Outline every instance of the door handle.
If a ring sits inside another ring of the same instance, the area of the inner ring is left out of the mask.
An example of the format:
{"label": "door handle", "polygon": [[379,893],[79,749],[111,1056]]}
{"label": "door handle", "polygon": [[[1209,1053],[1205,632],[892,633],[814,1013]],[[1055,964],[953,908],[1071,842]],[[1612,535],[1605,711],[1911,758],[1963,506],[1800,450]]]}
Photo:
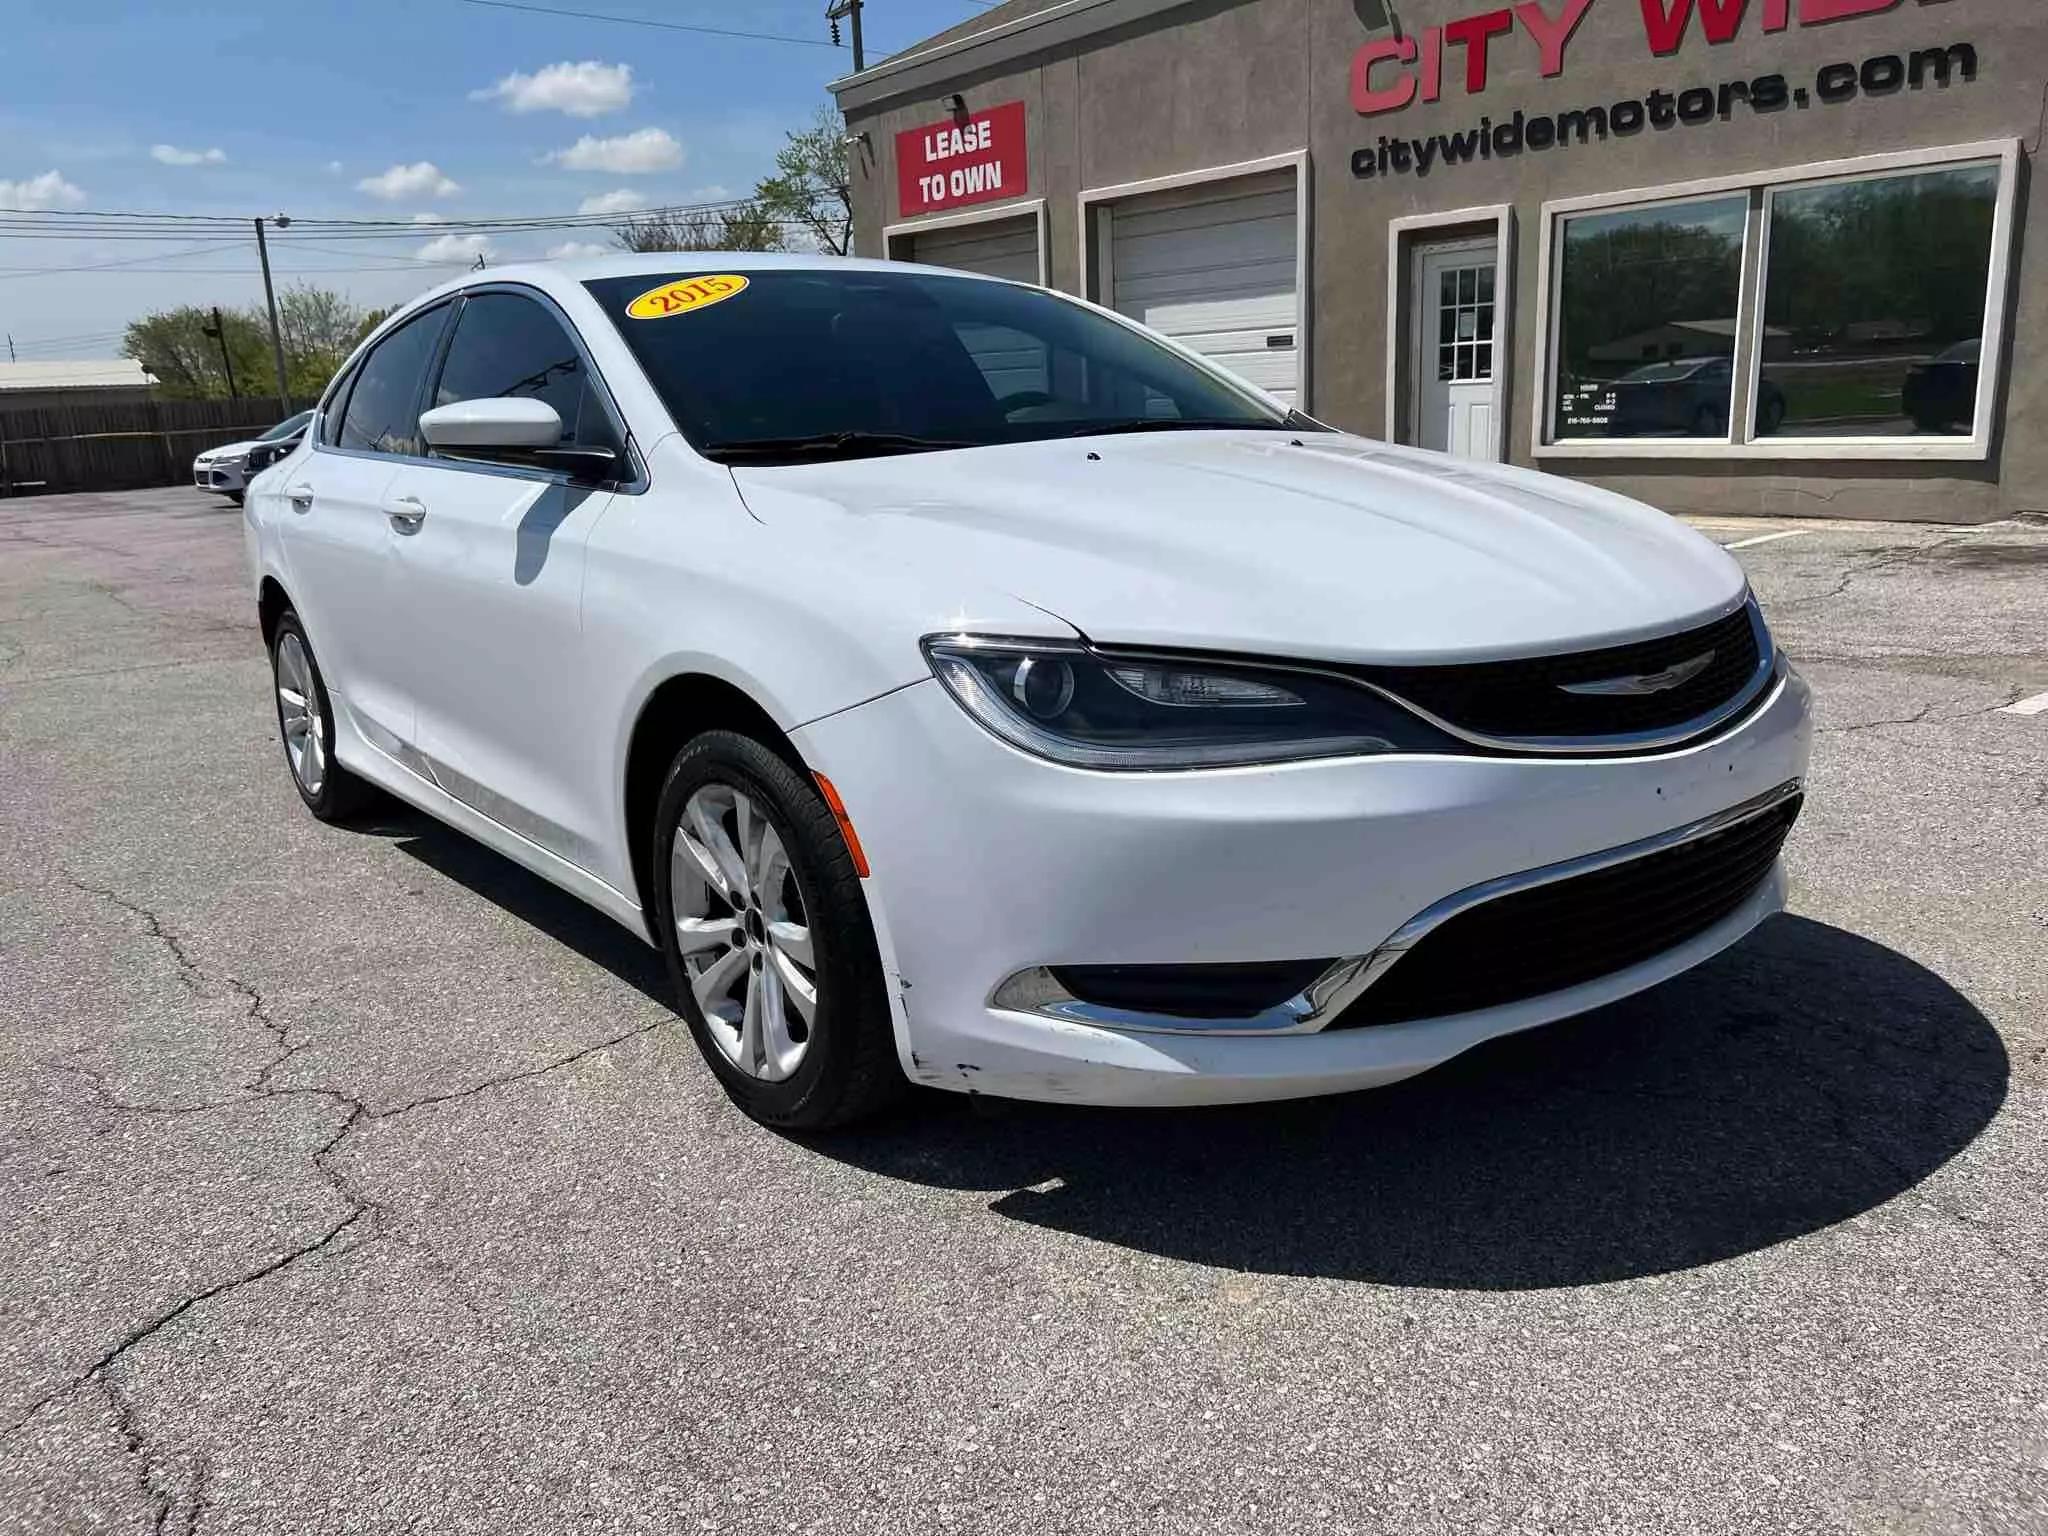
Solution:
{"label": "door handle", "polygon": [[419,498],[411,496],[401,496],[385,502],[384,510],[398,532],[409,533],[417,531],[425,519],[427,508]]}
{"label": "door handle", "polygon": [[310,483],[301,481],[293,484],[287,488],[286,497],[295,510],[303,513],[310,510],[314,499],[314,489]]}

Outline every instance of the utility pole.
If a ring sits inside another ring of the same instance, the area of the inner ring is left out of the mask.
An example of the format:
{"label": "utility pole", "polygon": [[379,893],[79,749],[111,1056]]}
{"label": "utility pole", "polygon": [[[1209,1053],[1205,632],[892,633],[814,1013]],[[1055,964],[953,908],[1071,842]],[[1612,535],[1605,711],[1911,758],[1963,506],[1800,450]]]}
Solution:
{"label": "utility pole", "polygon": [[[289,416],[291,409],[284,353],[264,230],[265,219],[257,217],[254,222],[264,285],[275,367],[277,392],[282,414]],[[278,214],[273,219],[281,230],[289,227],[289,216]]]}
{"label": "utility pole", "polygon": [[10,364],[16,362],[15,347],[11,333],[8,333],[7,340]]}
{"label": "utility pole", "polygon": [[837,46],[840,40],[838,23],[843,17],[850,20],[854,73],[861,73],[865,67],[862,27],[862,11],[865,0],[832,0],[825,15],[831,24],[832,43]]}
{"label": "utility pole", "polygon": [[203,334],[218,341],[230,399],[238,398],[238,392],[220,309],[215,305],[212,309],[212,326],[203,328]]}

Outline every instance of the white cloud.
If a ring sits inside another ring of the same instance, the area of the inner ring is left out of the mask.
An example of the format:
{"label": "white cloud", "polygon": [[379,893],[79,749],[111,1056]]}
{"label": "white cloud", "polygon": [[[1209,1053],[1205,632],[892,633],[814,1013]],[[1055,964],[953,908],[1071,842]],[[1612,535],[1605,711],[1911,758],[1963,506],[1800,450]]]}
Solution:
{"label": "white cloud", "polygon": [[415,254],[422,261],[449,263],[473,263],[478,256],[490,257],[492,247],[488,236],[475,233],[447,233],[423,244]]}
{"label": "white cloud", "polygon": [[0,179],[0,208],[35,210],[79,207],[86,201],[86,194],[53,168],[39,176],[20,181]]}
{"label": "white cloud", "polygon": [[629,213],[645,207],[647,202],[639,193],[623,188],[585,198],[578,206],[578,213],[585,215],[601,215]]}
{"label": "white cloud", "polygon": [[379,175],[360,180],[357,185],[360,190],[385,200],[451,195],[460,191],[459,185],[443,173],[431,162],[425,160],[408,165],[393,165]]}
{"label": "white cloud", "polygon": [[631,65],[608,65],[592,60],[575,63],[563,62],[547,65],[532,76],[514,71],[489,88],[470,92],[472,100],[500,100],[512,113],[557,110],[573,117],[594,117],[625,109],[634,97]]}
{"label": "white cloud", "polygon": [[614,174],[642,174],[673,169],[681,165],[684,158],[684,147],[665,130],[649,127],[619,137],[602,138],[586,135],[573,146],[544,157],[544,163],[554,163],[571,170],[608,172]]}
{"label": "white cloud", "polygon": [[203,150],[182,149],[166,143],[159,143],[152,146],[149,153],[152,159],[164,165],[184,167],[206,164],[224,164],[228,157],[219,147],[213,147]]}
{"label": "white cloud", "polygon": [[611,248],[597,243],[580,241],[568,241],[549,248],[546,253],[547,259],[577,259],[607,256],[615,253]]}
{"label": "white cloud", "polygon": [[341,174],[344,168],[342,161],[338,160],[331,160],[326,164],[326,169],[329,174]]}
{"label": "white cloud", "polygon": [[694,203],[729,201],[734,195],[730,189],[722,184],[710,184],[688,194],[684,201]]}

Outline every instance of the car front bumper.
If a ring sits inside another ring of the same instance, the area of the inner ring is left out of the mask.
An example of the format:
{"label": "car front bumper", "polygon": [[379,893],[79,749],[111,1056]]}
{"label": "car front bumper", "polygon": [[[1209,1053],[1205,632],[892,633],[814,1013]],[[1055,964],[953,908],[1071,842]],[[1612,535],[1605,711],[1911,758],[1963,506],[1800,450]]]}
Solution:
{"label": "car front bumper", "polygon": [[929,1086],[1031,1099],[1125,1105],[1249,1101],[1356,1089],[1410,1077],[1484,1040],[1594,1008],[1672,977],[1726,947],[1784,904],[1784,875],[1776,867],[1719,921],[1646,960],[1568,988],[1473,1011],[1362,1028],[1245,1028],[1211,1019],[1098,1021],[1021,1004],[1011,979],[1041,967],[1242,964],[1371,956],[1420,915],[1479,885],[1649,841],[1771,795],[1804,776],[1811,734],[1808,688],[1788,667],[1758,708],[1720,736],[1677,752],[1629,759],[1391,756],[1185,773],[1101,773],[1062,768],[1007,747],[976,726],[936,683],[920,683],[800,729],[796,745],[837,787],[872,867],[867,884],[907,1075]]}
{"label": "car front bumper", "polygon": [[220,492],[240,491],[245,488],[244,467],[242,461],[218,461],[210,463],[195,463],[193,467],[193,481],[197,488]]}

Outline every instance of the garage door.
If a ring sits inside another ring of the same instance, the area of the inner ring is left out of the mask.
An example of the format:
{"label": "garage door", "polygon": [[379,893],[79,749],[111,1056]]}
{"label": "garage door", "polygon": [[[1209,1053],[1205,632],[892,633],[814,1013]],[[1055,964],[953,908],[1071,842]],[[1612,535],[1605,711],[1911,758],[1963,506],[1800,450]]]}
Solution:
{"label": "garage door", "polygon": [[891,254],[903,259],[1034,284],[1040,281],[1036,216],[1026,215],[1017,218],[987,221],[899,237]]}
{"label": "garage door", "polygon": [[1177,340],[1291,404],[1297,403],[1300,313],[1297,283],[1298,227],[1294,172],[1287,170],[1119,202],[1109,212],[1111,303],[1116,310]]}

